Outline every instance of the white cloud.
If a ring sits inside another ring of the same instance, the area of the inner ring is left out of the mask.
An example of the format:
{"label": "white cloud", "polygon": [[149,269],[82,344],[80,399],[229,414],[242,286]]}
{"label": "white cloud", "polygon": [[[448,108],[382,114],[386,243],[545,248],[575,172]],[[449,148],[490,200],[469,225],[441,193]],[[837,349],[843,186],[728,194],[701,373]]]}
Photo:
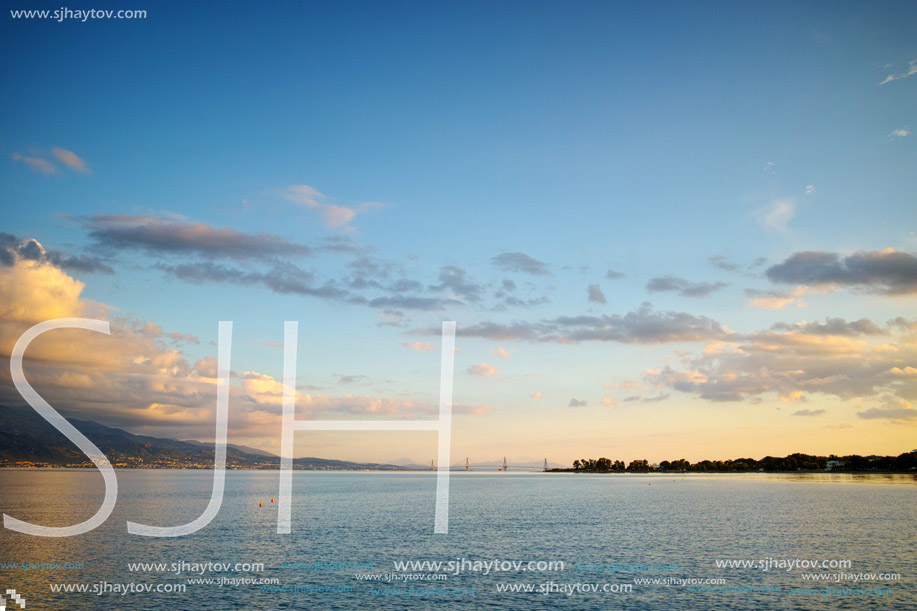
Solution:
{"label": "white cloud", "polygon": [[346,225],[351,222],[356,215],[356,211],[344,206],[330,204],[322,206],[320,211],[324,218],[326,223],[333,227],[340,227]]}
{"label": "white cloud", "polygon": [[770,204],[758,210],[754,213],[757,222],[766,229],[784,234],[788,233],[788,223],[796,215],[796,206],[794,198],[786,198],[776,200]]}
{"label": "white cloud", "polygon": [[888,76],[881,82],[877,84],[881,86],[891,82],[909,77],[917,74],[917,59],[910,61],[906,71],[899,73],[894,73]]}
{"label": "white cloud", "polygon": [[506,359],[510,358],[514,351],[515,350],[507,350],[503,348],[496,348],[490,350],[491,355],[501,358]]}
{"label": "white cloud", "polygon": [[[917,377],[907,377],[905,368],[917,361],[917,336],[914,322],[896,318],[883,328],[867,319],[848,321],[841,319],[828,319],[823,323],[818,322],[790,324],[779,323],[766,330],[744,336],[732,350],[698,356],[677,370],[667,366],[660,370],[647,372],[646,380],[651,384],[658,384],[711,401],[749,401],[775,395],[781,403],[797,404],[814,395],[824,398],[831,396],[844,400],[864,400],[913,401],[917,396]],[[915,419],[909,405],[894,405],[892,411],[874,409],[860,414],[861,418]]]}
{"label": "white cloud", "polygon": [[806,185],[805,188],[805,193],[808,195],[814,192],[816,190],[815,189],[814,185]]}
{"label": "white cloud", "polygon": [[895,138],[902,138],[910,135],[910,131],[906,128],[899,128],[891,131],[886,137],[891,139]]}
{"label": "white cloud", "polygon": [[325,196],[312,187],[307,185],[294,185],[282,190],[281,195],[284,198],[312,209],[318,209],[321,205],[318,199],[324,199]]}
{"label": "white cloud", "polygon": [[359,213],[366,213],[384,206],[378,202],[365,202],[354,208],[325,202],[329,198],[310,185],[293,185],[280,190],[279,194],[282,198],[318,212],[322,215],[326,224],[332,227],[347,227]]}

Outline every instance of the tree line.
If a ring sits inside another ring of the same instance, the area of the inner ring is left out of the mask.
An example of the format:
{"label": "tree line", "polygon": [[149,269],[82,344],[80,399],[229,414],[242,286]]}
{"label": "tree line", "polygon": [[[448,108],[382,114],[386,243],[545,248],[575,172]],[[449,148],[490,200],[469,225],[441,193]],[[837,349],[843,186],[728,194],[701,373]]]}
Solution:
{"label": "tree line", "polygon": [[917,471],[917,450],[894,456],[881,456],[839,455],[819,456],[797,453],[782,457],[767,456],[759,460],[751,458],[739,458],[731,460],[704,460],[692,463],[684,459],[664,460],[657,464],[650,464],[646,459],[634,460],[627,464],[623,461],[606,458],[574,460],[572,469],[551,469],[551,471],[572,472],[626,472],[637,473],[660,472],[741,472],[762,471],[766,472],[783,471],[826,471],[851,472],[874,471],[896,471],[900,472]]}

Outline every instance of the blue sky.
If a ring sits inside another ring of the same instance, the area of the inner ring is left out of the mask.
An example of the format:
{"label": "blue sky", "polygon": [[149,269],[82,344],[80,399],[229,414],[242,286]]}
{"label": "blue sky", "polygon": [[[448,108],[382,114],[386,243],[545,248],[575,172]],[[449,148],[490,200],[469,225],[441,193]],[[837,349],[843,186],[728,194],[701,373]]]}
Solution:
{"label": "blue sky", "polygon": [[[11,258],[7,291],[53,301],[59,273],[85,283],[66,313],[100,302],[137,334],[142,321],[163,327],[142,349],[178,352],[186,364],[136,373],[153,386],[172,376],[174,405],[98,374],[80,392],[49,379],[47,389],[62,410],[157,435],[207,437],[206,377],[194,366],[213,354],[217,320],[236,321],[233,361],[240,419],[236,442],[268,448],[278,439],[272,396],[244,386],[244,373],[279,378],[283,320],[300,319],[300,385],[323,406],[309,417],[363,414],[379,401],[393,418],[436,401],[438,337],[427,332],[443,319],[457,320],[456,402],[468,408],[456,420],[455,458],[544,457],[568,462],[583,452],[625,458],[696,458],[797,451],[901,452],[914,443],[914,328],[888,320],[913,317],[917,285],[914,198],[917,7],[910,3],[736,3],[625,5],[606,3],[385,3],[150,5],[143,20],[0,20],[5,79],[0,154],[0,199]],[[300,451],[335,458],[427,460],[430,441],[358,441],[327,434]],[[31,237],[47,251],[91,258],[95,274],[47,254],[30,260],[21,244]],[[586,323],[594,333],[605,314],[615,337],[574,339]],[[8,308],[6,342],[30,320]],[[199,344],[168,339],[171,332],[197,335]],[[715,358],[723,342],[742,358]],[[849,326],[804,327],[838,318]],[[818,340],[820,357],[797,347]],[[815,251],[835,260],[792,257]],[[593,284],[606,301],[588,299]],[[873,368],[855,372],[857,359]]]}

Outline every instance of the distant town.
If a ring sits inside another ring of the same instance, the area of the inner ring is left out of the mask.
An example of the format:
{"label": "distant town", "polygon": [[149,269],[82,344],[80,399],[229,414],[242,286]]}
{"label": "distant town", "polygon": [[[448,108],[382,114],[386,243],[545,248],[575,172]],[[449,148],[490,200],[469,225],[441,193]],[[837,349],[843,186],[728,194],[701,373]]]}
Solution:
{"label": "distant town", "polygon": [[[412,469],[396,465],[365,463],[355,463],[315,458],[295,459],[292,470],[355,471],[403,471]],[[128,469],[214,469],[213,458],[199,462],[183,460],[161,460],[145,461],[141,458],[123,457],[117,461],[110,461],[113,467]],[[0,468],[33,469],[97,468],[89,459],[64,463],[33,461],[14,461],[0,458]],[[272,462],[232,461],[227,460],[226,469],[233,470],[267,470],[280,468],[278,459]]]}

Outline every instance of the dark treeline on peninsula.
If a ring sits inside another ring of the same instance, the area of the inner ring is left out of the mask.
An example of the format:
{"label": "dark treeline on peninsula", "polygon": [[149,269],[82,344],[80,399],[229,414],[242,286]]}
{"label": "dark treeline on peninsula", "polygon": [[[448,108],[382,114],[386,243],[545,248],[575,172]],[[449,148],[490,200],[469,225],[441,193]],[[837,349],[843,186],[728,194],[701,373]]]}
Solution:
{"label": "dark treeline on peninsula", "polygon": [[661,472],[752,472],[821,471],[844,472],[917,472],[917,450],[896,456],[862,456],[858,455],[838,456],[818,456],[796,453],[783,457],[767,456],[759,460],[751,458],[740,458],[732,460],[704,460],[694,463],[681,459],[671,461],[665,460],[657,464],[651,464],[646,460],[634,460],[627,464],[622,461],[605,458],[575,460],[572,469],[550,469],[555,472],[597,472],[602,473],[625,472],[638,473]]}

